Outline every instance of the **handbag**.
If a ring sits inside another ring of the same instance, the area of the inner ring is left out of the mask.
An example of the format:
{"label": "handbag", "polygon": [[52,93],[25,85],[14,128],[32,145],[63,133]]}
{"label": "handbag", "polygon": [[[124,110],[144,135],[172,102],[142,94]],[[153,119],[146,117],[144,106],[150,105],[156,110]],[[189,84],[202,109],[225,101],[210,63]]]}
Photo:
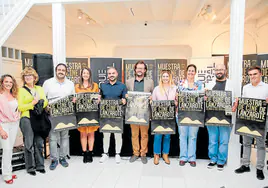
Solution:
{"label": "handbag", "polygon": [[[29,110],[30,114],[30,120],[32,129],[35,135],[41,136],[45,140],[48,136],[51,129],[51,123],[48,117],[48,115],[44,108],[43,109],[44,101],[43,99],[40,99],[37,104],[34,105],[34,109],[33,110]],[[32,96],[30,89],[25,86],[22,88],[26,89]]]}

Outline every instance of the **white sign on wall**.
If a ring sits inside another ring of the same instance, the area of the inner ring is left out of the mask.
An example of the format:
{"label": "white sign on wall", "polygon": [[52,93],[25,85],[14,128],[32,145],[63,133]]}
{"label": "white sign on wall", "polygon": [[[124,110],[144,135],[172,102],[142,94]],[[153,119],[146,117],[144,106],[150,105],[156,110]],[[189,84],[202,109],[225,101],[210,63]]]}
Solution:
{"label": "white sign on wall", "polygon": [[191,58],[190,60],[190,64],[192,64],[196,65],[197,68],[196,79],[201,81],[204,83],[208,83],[214,79],[215,77],[215,68],[217,64],[224,64],[224,56],[217,56],[217,57],[199,58]]}

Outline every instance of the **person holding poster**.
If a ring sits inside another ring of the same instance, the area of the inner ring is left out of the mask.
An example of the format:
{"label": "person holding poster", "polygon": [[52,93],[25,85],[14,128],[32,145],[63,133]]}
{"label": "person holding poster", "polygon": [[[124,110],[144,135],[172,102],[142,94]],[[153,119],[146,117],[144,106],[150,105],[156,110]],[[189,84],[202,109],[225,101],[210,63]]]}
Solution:
{"label": "person holding poster", "polygon": [[[20,112],[21,110],[20,128],[22,132],[23,136],[25,155],[25,164],[27,172],[31,175],[35,176],[37,171],[41,173],[45,173],[43,150],[44,143],[44,139],[39,135],[35,133],[32,127],[36,126],[38,125],[33,125],[34,116],[31,112],[31,110],[34,110],[34,107],[39,104],[44,108],[47,106],[48,102],[44,92],[44,89],[40,86],[35,85],[37,82],[39,77],[35,70],[30,67],[26,67],[21,74],[24,87],[19,89],[18,98],[18,108]],[[38,124],[40,122],[34,121]]]}
{"label": "person holding poster", "polygon": [[[102,83],[100,86],[100,98],[103,99],[121,99],[124,106],[126,103],[126,98],[127,90],[126,85],[118,81],[117,82],[118,74],[116,68],[112,67],[110,67],[107,71],[108,77],[107,75],[108,80],[106,83]],[[110,139],[111,133],[103,133],[103,142],[104,152],[99,162],[103,163],[108,160],[109,156],[108,155],[108,151],[110,143]],[[115,159],[116,163],[120,163],[121,159],[120,155],[122,144],[122,134],[120,133],[114,133],[116,149],[116,154]]]}
{"label": "person holding poster", "polygon": [[[231,130],[232,128],[229,126],[207,126],[208,133],[209,137],[209,140],[208,155],[210,159],[210,163],[207,166],[207,168],[211,169],[217,165],[218,170],[223,170],[228,156],[228,146]],[[206,84],[205,85],[205,89],[208,90],[228,91],[232,91],[233,89],[231,80],[227,79],[226,74],[226,68],[224,64],[217,64],[215,68],[215,72],[216,80],[214,80]]]}
{"label": "person holding poster", "polygon": [[[83,161],[84,163],[91,162],[89,163],[93,162],[92,154],[94,143],[94,133],[97,129],[98,131],[99,126],[87,126],[85,127],[79,127],[78,129],[80,133],[80,140],[83,152]],[[80,83],[75,86],[75,89],[76,93],[95,92],[99,92],[99,89],[98,84],[93,82],[92,77],[92,73],[90,69],[88,68],[83,68],[81,72]],[[88,151],[87,148],[87,144],[88,146]]]}
{"label": "person holding poster", "polygon": [[[59,63],[55,68],[56,76],[45,81],[43,85],[45,93],[50,103],[58,99],[75,93],[74,83],[70,81],[70,80],[66,78],[67,71],[67,67],[64,63]],[[58,158],[60,163],[63,167],[68,167],[69,165],[67,161],[66,160],[69,150],[69,132],[70,131],[66,130],[59,132],[55,132],[51,129],[49,137],[50,152],[51,164],[49,168],[52,170],[56,169],[56,168],[58,164]],[[58,154],[58,147],[57,149],[58,141],[57,143],[58,137],[60,140],[60,149]]]}
{"label": "person holding poster", "polygon": [[[261,81],[261,75],[262,77],[261,68],[258,66],[253,66],[248,69],[248,74],[250,78],[250,83],[244,86],[243,85],[243,90],[242,97],[260,99],[266,100],[267,104],[268,102],[268,85]],[[250,161],[251,153],[252,137],[247,136],[243,136],[243,156],[241,162],[241,167],[235,170],[235,173],[239,174],[250,171]],[[265,178],[263,173],[263,169],[265,165],[265,157],[266,153],[265,148],[265,139],[261,138],[257,137],[259,138],[254,138],[256,139],[257,147],[257,167],[256,165],[257,170],[256,173],[257,179],[262,180]],[[238,104],[238,100],[236,100],[233,110],[234,112],[237,108]]]}
{"label": "person holding poster", "polygon": [[2,174],[4,181],[8,184],[12,184],[14,179],[18,178],[14,173],[12,176],[12,163],[11,165],[12,159],[13,149],[18,131],[20,114],[18,110],[18,103],[17,99],[18,91],[18,86],[16,81],[11,75],[5,74],[0,79],[0,143],[2,146],[2,159],[1,164],[2,170]]}
{"label": "person holding poster", "polygon": [[[199,128],[200,127],[194,126],[180,126],[178,122],[178,118],[176,118],[178,126],[180,141],[180,163],[179,161],[180,166],[184,166],[188,161],[192,167],[196,167],[196,143],[197,135]],[[197,70],[196,66],[192,64],[189,65],[188,65],[186,70],[187,74],[187,78],[183,80],[180,81],[178,85],[178,91],[201,92],[203,91],[203,86],[201,81],[195,80],[195,77]]]}
{"label": "person holding poster", "polygon": [[[174,100],[175,102],[176,94],[176,87],[173,81],[172,75],[170,70],[162,70],[159,85],[153,90],[152,99],[153,100]],[[160,154],[162,153],[162,157],[166,164],[170,164],[170,161],[168,157],[169,152],[170,148],[170,134],[164,134],[166,135],[159,134],[155,134],[154,137],[154,164],[158,166],[159,162]],[[164,137],[163,140],[163,145],[162,152],[161,152],[162,141],[162,137]]]}
{"label": "person holding poster", "polygon": [[[147,162],[146,154],[148,150],[148,132],[149,126],[136,125],[132,124],[129,126],[131,127],[132,139],[133,156],[129,160],[131,163],[135,161],[141,156],[141,160],[143,164],[146,164]],[[147,65],[143,62],[145,61],[138,61],[134,66],[135,78],[132,78],[126,81],[126,84],[128,91],[148,92],[152,93],[154,88],[154,83],[152,79],[145,79],[147,70]],[[139,140],[139,132],[141,132],[141,140]]]}

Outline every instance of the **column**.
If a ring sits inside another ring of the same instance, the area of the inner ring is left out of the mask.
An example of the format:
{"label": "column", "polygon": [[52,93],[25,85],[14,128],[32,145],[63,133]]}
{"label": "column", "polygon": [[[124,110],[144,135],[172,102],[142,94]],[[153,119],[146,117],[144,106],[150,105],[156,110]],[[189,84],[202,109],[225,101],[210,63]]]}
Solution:
{"label": "column", "polygon": [[232,80],[235,80],[234,85],[234,95],[237,97],[241,96],[241,92],[242,72],[243,48],[244,44],[244,28],[245,6],[245,0],[231,0],[231,5],[230,26],[230,46],[229,59],[230,75]]}
{"label": "column", "polygon": [[[243,57],[244,35],[244,28],[245,6],[245,0],[231,0],[230,26],[230,43],[229,62],[230,74],[230,78],[233,82],[234,90],[234,97],[241,97],[242,77],[242,63]],[[228,165],[235,169],[240,166],[240,151],[239,136],[234,133],[234,125],[231,134],[229,146]],[[233,125],[235,122],[235,116],[233,116]]]}
{"label": "column", "polygon": [[0,75],[1,77],[4,73],[3,72],[3,66],[2,53],[2,46],[0,46]]}
{"label": "column", "polygon": [[57,64],[62,63],[66,63],[66,41],[65,22],[65,7],[60,3],[53,3],[52,6],[52,21],[53,41],[53,60],[54,68]]}

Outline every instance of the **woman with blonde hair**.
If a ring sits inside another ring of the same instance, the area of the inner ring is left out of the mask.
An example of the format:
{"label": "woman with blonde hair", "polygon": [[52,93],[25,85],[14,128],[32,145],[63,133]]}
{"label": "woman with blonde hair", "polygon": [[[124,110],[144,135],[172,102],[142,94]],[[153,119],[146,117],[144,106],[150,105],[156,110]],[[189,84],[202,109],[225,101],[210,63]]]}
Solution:
{"label": "woman with blonde hair", "polygon": [[[155,87],[155,88],[152,95],[152,100],[174,100],[175,102],[176,94],[176,87],[173,81],[171,71],[169,70],[163,70],[160,77],[159,86]],[[166,164],[170,164],[170,161],[168,157],[169,152],[170,148],[170,134],[160,135],[162,134],[158,134],[154,135],[154,164],[158,166],[159,162],[160,154],[162,153],[163,160],[164,160]],[[163,148],[161,153],[162,137],[164,137],[163,140]]]}
{"label": "woman with blonde hair", "polygon": [[31,175],[35,176],[37,171],[41,173],[45,173],[44,161],[43,152],[43,147],[44,139],[39,135],[34,133],[32,127],[36,125],[31,124],[33,118],[30,112],[32,110],[34,110],[35,105],[39,104],[42,105],[43,109],[47,106],[48,102],[45,95],[43,88],[40,86],[35,85],[39,79],[38,75],[34,69],[30,67],[26,67],[21,74],[22,82],[23,80],[24,87],[19,89],[18,100],[18,108],[21,112],[20,126],[23,136],[25,155],[25,164],[27,172]]}
{"label": "woman with blonde hair", "polygon": [[[94,143],[94,132],[100,127],[98,126],[86,126],[84,127],[79,127],[78,129],[80,133],[80,140],[83,152],[83,162],[86,163],[90,162],[89,163],[93,162],[92,154]],[[92,73],[90,69],[88,68],[83,68],[81,72],[80,83],[75,86],[75,91],[76,93],[95,92],[99,92],[99,89],[98,84],[93,82],[92,77]]]}
{"label": "woman with blonde hair", "polygon": [[11,75],[5,73],[0,79],[0,142],[2,146],[3,150],[2,157],[2,173],[4,181],[8,184],[12,184],[14,179],[18,178],[16,175],[12,175],[12,163],[11,165],[13,151],[13,147],[16,139],[17,131],[18,131],[20,114],[18,110],[18,104],[17,100],[18,88],[16,81]]}

